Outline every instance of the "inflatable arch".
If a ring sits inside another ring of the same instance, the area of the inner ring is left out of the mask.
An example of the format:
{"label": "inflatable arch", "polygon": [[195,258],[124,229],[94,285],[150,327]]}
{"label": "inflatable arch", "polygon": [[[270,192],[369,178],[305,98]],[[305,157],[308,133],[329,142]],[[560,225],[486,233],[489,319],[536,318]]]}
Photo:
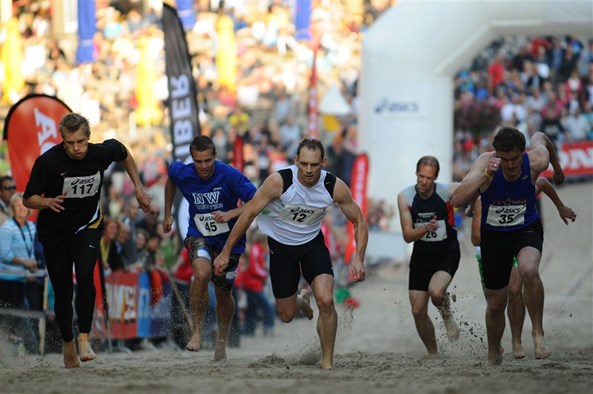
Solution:
{"label": "inflatable arch", "polygon": [[[397,193],[415,181],[415,165],[420,155],[431,154],[438,157],[441,163],[440,182],[450,182],[452,174],[453,112],[453,76],[478,53],[500,35],[571,34],[587,38],[593,37],[593,0],[526,1],[489,0],[441,1],[400,0],[383,14],[369,30],[364,38],[360,93],[361,103],[359,140],[361,149],[369,153],[370,159],[369,195],[374,198],[384,199],[395,206]],[[391,226],[399,228],[399,221],[395,221]]]}

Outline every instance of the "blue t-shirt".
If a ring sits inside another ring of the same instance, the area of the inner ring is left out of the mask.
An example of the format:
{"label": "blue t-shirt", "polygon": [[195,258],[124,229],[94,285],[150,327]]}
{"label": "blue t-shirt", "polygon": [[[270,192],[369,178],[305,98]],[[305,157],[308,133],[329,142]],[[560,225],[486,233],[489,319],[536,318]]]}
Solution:
{"label": "blue t-shirt", "polygon": [[[226,223],[216,223],[210,214],[214,211],[227,211],[237,208],[239,200],[246,202],[252,198],[256,191],[255,186],[239,171],[233,167],[219,161],[214,162],[215,167],[213,175],[208,179],[203,179],[199,177],[193,163],[186,164],[175,160],[170,166],[168,175],[178,188],[189,204],[189,218],[187,236],[198,237],[203,237],[210,246],[221,249],[224,245],[233,226],[236,222],[236,218]],[[245,248],[245,236],[243,236],[233,249],[232,254],[244,253]]]}
{"label": "blue t-shirt", "polygon": [[490,185],[481,195],[482,206],[481,227],[493,231],[513,231],[526,227],[540,219],[536,207],[535,187],[531,178],[530,164],[528,154],[523,152],[523,158],[522,171],[518,179],[512,181],[508,181],[504,178],[503,171],[498,171],[494,174],[493,179]]}

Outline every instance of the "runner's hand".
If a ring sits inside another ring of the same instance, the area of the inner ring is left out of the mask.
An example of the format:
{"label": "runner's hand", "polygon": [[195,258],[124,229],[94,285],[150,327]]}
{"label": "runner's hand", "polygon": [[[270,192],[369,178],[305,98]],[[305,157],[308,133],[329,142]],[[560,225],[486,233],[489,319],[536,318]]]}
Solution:
{"label": "runner's hand", "polygon": [[64,206],[62,205],[67,194],[65,191],[64,193],[55,197],[46,199],[47,207],[47,209],[49,209],[55,212],[60,212],[65,210]]}
{"label": "runner's hand", "polygon": [[150,208],[151,198],[142,188],[140,188],[136,190],[136,198],[138,202],[139,206],[144,212],[148,212]]}
{"label": "runner's hand", "polygon": [[231,219],[231,217],[228,211],[227,212],[219,211],[214,211],[211,213],[213,218],[214,218],[217,223],[226,223],[230,221]]}
{"label": "runner's hand", "polygon": [[569,224],[568,219],[569,219],[573,222],[575,221],[577,216],[575,212],[574,212],[572,208],[565,206],[563,206],[558,209],[561,218],[567,226]]}
{"label": "runner's hand", "polygon": [[349,274],[351,278],[354,282],[359,282],[364,281],[366,275],[365,268],[363,262],[356,258],[354,258],[350,265],[349,272]]}
{"label": "runner's hand", "polygon": [[164,233],[168,233],[170,232],[172,228],[172,224],[173,220],[172,215],[165,215],[162,222],[162,225]]}
{"label": "runner's hand", "polygon": [[230,257],[226,256],[223,252],[216,257],[214,261],[213,266],[214,275],[219,276],[221,276],[228,266],[229,262],[229,258]]}

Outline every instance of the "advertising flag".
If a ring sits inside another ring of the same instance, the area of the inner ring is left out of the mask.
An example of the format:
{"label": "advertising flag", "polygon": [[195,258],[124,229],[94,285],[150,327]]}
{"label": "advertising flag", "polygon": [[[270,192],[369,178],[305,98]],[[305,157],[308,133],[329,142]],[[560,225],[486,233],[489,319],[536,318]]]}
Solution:
{"label": "advertising flag", "polygon": [[7,141],[7,147],[12,175],[16,182],[17,190],[23,191],[29,179],[30,172],[37,157],[53,146],[62,142],[58,127],[62,117],[72,110],[57,97],[39,94],[31,94],[23,98],[11,107],[5,121],[3,138]]}
{"label": "advertising flag", "polygon": [[93,38],[96,31],[96,4],[95,0],[78,0],[78,45],[76,55],[76,60],[77,64],[88,63],[94,60],[93,54],[94,50]]}
{"label": "advertising flag", "polygon": [[196,15],[193,9],[193,0],[176,0],[176,5],[179,18],[185,31],[189,31],[192,30],[196,22]]}
{"label": "advertising flag", "polygon": [[199,119],[199,113],[197,101],[197,89],[192,73],[191,61],[184,31],[176,10],[167,4],[163,4],[162,22],[163,26],[165,46],[166,74],[168,79],[169,97],[167,102],[170,119],[171,140],[173,148],[173,159],[188,163],[191,158],[189,154],[189,146],[193,138],[201,134]]}
{"label": "advertising flag", "polygon": [[[186,163],[193,161],[189,152],[189,147],[193,139],[201,133],[199,118],[199,110],[197,100],[197,88],[192,72],[192,67],[185,34],[183,27],[176,10],[167,4],[163,4],[162,18],[165,46],[166,73],[168,80],[169,96],[167,103],[170,120],[170,127],[173,159]],[[174,208],[179,238],[184,239],[188,221],[188,205],[185,199],[181,198],[181,194],[177,192],[174,203]]]}
{"label": "advertising flag", "polygon": [[19,26],[19,21],[15,18],[10,18],[6,23],[6,27],[4,32],[2,32],[4,40],[0,46],[0,54],[1,64],[4,70],[4,78],[2,82],[3,86],[3,92],[1,102],[4,104],[11,104],[17,101],[20,96],[25,83],[22,71],[23,49],[23,40],[20,33]]}
{"label": "advertising flag", "polygon": [[[367,154],[364,153],[357,156],[354,162],[353,167],[350,187],[354,201],[358,204],[362,211],[364,218],[366,219],[368,215],[367,198],[367,190],[369,167],[369,159]],[[348,233],[348,243],[345,252],[345,260],[346,264],[349,264],[356,250],[356,246],[354,234],[354,226],[349,220],[347,229]]]}
{"label": "advertising flag", "polygon": [[310,23],[311,19],[312,4],[311,0],[297,0],[296,3],[296,9],[294,15],[294,23],[296,31],[295,38],[300,41],[311,41]]}
{"label": "advertising flag", "polygon": [[317,85],[317,71],[316,67],[317,57],[317,52],[318,51],[314,50],[313,60],[309,82],[308,111],[308,122],[307,135],[312,138],[319,138],[319,105]]}

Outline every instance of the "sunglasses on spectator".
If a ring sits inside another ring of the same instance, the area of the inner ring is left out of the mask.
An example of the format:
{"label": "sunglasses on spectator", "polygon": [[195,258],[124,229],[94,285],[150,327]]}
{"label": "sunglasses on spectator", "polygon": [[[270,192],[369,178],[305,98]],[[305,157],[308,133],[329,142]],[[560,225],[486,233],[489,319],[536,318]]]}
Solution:
{"label": "sunglasses on spectator", "polygon": [[149,211],[150,214],[155,216],[160,215],[160,211]]}
{"label": "sunglasses on spectator", "polygon": [[12,191],[16,190],[16,186],[12,185],[14,186],[3,186],[2,188],[3,190]]}

